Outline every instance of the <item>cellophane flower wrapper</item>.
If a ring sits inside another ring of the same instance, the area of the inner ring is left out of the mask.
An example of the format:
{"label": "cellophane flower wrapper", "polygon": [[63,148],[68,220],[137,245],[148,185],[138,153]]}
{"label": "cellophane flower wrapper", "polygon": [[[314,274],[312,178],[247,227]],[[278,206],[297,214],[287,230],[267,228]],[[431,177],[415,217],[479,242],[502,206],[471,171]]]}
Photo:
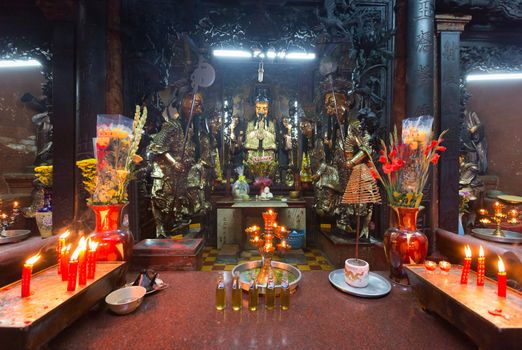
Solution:
{"label": "cellophane flower wrapper", "polygon": [[248,198],[249,188],[249,186],[244,175],[244,168],[245,167],[241,166],[236,168],[236,171],[238,175],[238,178],[233,185],[233,189],[232,187],[234,197],[240,199],[244,199]]}
{"label": "cellophane flower wrapper", "polygon": [[277,167],[277,164],[274,159],[272,155],[267,155],[261,154],[263,155],[254,155],[250,156],[245,163],[249,170],[251,175],[255,178],[269,177],[273,176]]}
{"label": "cellophane flower wrapper", "polygon": [[126,162],[129,154],[132,136],[133,124],[133,120],[121,115],[98,115],[97,124],[97,136],[95,146],[95,151],[97,162],[97,171],[96,188],[92,197],[93,203],[123,203],[126,199],[126,184],[129,173],[126,167]]}
{"label": "cellophane flower wrapper", "polygon": [[423,189],[419,187],[419,181],[422,171],[422,164],[421,160],[424,156],[425,151],[432,139],[433,133],[432,129],[433,123],[433,116],[421,116],[416,118],[410,118],[402,120],[402,144],[410,146],[406,148],[407,152],[403,156],[406,163],[400,174],[401,192],[406,193],[411,192],[419,196]]}

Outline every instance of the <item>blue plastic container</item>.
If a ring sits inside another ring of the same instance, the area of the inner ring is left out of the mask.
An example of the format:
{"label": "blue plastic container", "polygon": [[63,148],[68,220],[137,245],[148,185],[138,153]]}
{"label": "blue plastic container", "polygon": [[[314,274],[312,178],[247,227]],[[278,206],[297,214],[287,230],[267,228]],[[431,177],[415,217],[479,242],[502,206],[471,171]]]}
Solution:
{"label": "blue plastic container", "polygon": [[305,230],[297,230],[293,229],[289,235],[287,240],[290,245],[292,249],[300,249],[304,248],[306,242],[305,241]]}

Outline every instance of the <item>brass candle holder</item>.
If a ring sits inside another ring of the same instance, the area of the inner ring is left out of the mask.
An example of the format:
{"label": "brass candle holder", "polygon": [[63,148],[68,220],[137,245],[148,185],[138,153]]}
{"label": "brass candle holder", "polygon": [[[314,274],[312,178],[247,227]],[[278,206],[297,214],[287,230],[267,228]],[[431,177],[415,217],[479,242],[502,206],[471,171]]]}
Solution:
{"label": "brass candle holder", "polygon": [[253,225],[255,226],[248,227],[245,231],[249,236],[250,243],[256,246],[262,258],[262,267],[256,279],[258,285],[266,285],[268,279],[271,274],[274,276],[271,264],[273,255],[277,249],[280,253],[284,253],[292,247],[287,243],[287,238],[289,233],[284,226],[279,226],[276,221],[277,213],[271,209],[262,213],[264,221],[264,231],[262,232],[260,227]]}
{"label": "brass candle holder", "polygon": [[0,234],[4,233],[5,230],[14,223],[16,218],[20,213],[19,205],[17,201],[13,202],[13,207],[11,211],[12,212],[5,211],[1,209],[0,210]]}
{"label": "brass candle holder", "polygon": [[516,209],[512,209],[504,212],[504,205],[496,201],[493,205],[494,214],[490,214],[487,209],[480,209],[479,214],[481,217],[480,222],[485,225],[495,223],[496,227],[492,233],[493,236],[500,237],[505,237],[505,234],[501,227],[502,223],[516,224],[519,222],[517,218],[519,213]]}

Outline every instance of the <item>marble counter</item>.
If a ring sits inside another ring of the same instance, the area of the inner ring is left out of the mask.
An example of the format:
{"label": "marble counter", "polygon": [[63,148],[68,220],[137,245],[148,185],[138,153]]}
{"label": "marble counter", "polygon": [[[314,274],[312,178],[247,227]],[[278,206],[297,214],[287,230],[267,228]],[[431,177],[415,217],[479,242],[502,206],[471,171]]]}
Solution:
{"label": "marble counter", "polygon": [[[116,316],[103,307],[93,310],[76,322],[50,342],[49,349],[268,349],[292,348],[297,349],[467,349],[475,347],[467,338],[442,320],[421,310],[409,287],[394,285],[390,295],[380,299],[362,299],[341,293],[330,285],[327,271],[303,272],[303,280],[296,293],[291,296],[291,310],[281,311],[278,307],[271,311],[266,311],[261,297],[261,308],[254,313],[247,309],[247,294],[243,297],[244,306],[242,310],[234,312],[229,305],[223,312],[214,309],[216,272],[160,272],[160,277],[171,286],[167,289],[147,297],[135,313],[125,316]],[[230,303],[231,294],[228,290],[226,302]],[[230,274],[225,276],[230,283]]]}

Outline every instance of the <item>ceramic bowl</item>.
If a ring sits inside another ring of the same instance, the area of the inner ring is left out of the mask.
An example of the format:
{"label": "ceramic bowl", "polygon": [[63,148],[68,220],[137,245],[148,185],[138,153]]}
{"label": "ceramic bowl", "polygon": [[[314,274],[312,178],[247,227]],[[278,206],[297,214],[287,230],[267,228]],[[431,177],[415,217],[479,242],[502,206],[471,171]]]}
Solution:
{"label": "ceramic bowl", "polygon": [[106,296],[105,301],[108,305],[110,310],[115,313],[121,315],[129,314],[130,313],[137,309],[142,302],[144,297],[146,293],[146,289],[141,286],[131,286],[127,287],[121,288],[112,292]]}
{"label": "ceramic bowl", "polygon": [[345,267],[344,271],[345,277],[345,282],[353,287],[359,288],[363,288],[367,286],[369,282],[369,265],[365,260],[352,258],[345,261]]}

